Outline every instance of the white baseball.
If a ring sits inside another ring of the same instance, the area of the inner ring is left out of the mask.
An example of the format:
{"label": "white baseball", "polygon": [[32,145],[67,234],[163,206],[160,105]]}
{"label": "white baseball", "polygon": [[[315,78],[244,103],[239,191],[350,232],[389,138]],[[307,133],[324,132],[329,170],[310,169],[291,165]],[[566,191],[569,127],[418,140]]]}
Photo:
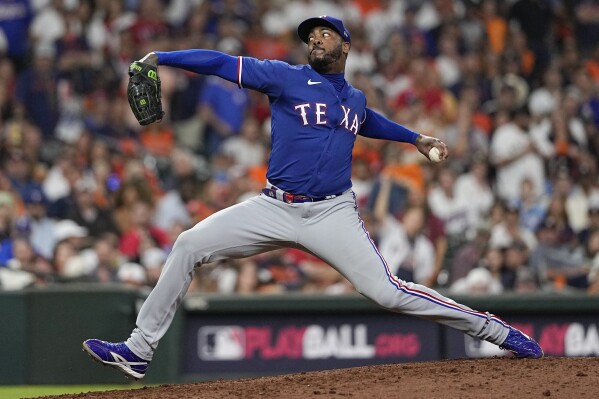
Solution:
{"label": "white baseball", "polygon": [[429,155],[429,159],[434,162],[440,162],[441,160],[441,155],[439,149],[435,147],[434,147],[432,148],[431,148],[428,154]]}

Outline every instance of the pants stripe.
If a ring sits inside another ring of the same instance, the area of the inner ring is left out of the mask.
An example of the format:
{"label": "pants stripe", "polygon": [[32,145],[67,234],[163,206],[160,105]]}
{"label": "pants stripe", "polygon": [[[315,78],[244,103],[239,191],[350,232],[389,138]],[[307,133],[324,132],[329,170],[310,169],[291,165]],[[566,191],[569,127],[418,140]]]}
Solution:
{"label": "pants stripe", "polygon": [[486,319],[490,317],[494,321],[502,325],[507,328],[508,327],[505,322],[504,322],[496,316],[487,314],[487,313],[477,311],[463,308],[456,304],[448,302],[434,296],[429,293],[415,289],[410,288],[403,284],[402,281],[392,274],[387,263],[381,254],[367,231],[361,218],[359,218],[363,229],[367,236],[373,248],[376,252],[384,267],[389,281],[399,290],[409,295],[415,296],[432,302],[444,307]]}

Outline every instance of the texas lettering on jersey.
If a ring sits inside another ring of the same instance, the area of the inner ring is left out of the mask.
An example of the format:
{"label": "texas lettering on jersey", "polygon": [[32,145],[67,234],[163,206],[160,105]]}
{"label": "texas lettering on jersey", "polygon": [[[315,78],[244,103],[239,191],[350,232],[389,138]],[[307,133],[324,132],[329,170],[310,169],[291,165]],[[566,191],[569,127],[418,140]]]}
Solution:
{"label": "texas lettering on jersey", "polygon": [[292,65],[279,61],[267,60],[263,61],[247,57],[240,57],[238,82],[240,86],[260,91],[269,96],[271,111],[271,144],[272,148],[267,175],[268,181],[286,191],[314,196],[331,195],[339,194],[351,188],[351,167],[352,151],[356,137],[360,133],[362,120],[365,113],[366,99],[363,93],[346,82],[341,89],[336,89],[328,79],[307,65]]}
{"label": "texas lettering on jersey", "polygon": [[[328,105],[325,103],[304,103],[295,106],[294,109],[299,112],[303,126],[316,125],[328,125],[327,111]],[[339,126],[341,126],[355,135],[357,135],[359,130],[359,122],[358,113],[352,112],[351,108],[341,105],[341,108],[344,116]]]}

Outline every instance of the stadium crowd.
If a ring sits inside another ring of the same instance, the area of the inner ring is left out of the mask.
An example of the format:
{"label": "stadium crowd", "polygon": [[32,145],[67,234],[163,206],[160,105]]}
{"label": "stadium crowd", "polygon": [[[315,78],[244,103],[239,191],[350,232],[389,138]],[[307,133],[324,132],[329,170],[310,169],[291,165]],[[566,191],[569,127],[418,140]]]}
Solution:
{"label": "stadium crowd", "polygon": [[[392,269],[401,278],[459,293],[499,294],[504,292],[575,291],[599,294],[599,1],[595,0],[395,0],[289,0],[4,0],[0,8],[0,289],[9,290],[81,281],[150,287],[156,282],[169,249],[179,233],[217,211],[258,193],[264,185],[269,151],[269,110],[267,97],[219,79],[160,67],[165,120],[142,128],[131,114],[125,95],[128,64],[153,50],[215,49],[229,54],[283,60],[292,64],[306,63],[305,49],[295,32],[298,22],[315,15],[333,15],[344,20],[352,35],[352,48],[347,62],[346,79],[366,94],[369,106],[412,129],[444,140],[450,149],[450,160],[434,165],[409,145],[357,137],[354,153],[353,181],[363,221]],[[224,293],[349,292],[353,288],[332,268],[310,255],[296,250],[280,250],[244,259],[199,267],[191,291]]]}

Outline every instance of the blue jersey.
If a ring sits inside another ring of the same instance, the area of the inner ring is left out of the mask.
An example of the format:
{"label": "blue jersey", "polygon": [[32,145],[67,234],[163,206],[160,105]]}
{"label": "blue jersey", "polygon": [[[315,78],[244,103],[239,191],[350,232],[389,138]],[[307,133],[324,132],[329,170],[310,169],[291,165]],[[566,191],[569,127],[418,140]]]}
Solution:
{"label": "blue jersey", "polygon": [[271,122],[272,148],[267,175],[268,180],[276,186],[288,192],[316,196],[323,196],[342,193],[351,187],[351,172],[352,150],[365,113],[366,101],[364,94],[346,83],[339,94],[328,80],[307,65],[294,66],[278,61],[260,61],[252,58],[242,57],[240,61],[239,76],[239,86],[255,89],[269,95],[272,118]]}
{"label": "blue jersey", "polygon": [[174,66],[200,73],[213,74],[237,83],[241,88],[250,88],[266,94],[270,99],[272,147],[267,174],[268,180],[277,187],[288,192],[316,197],[339,194],[351,188],[352,149],[357,135],[415,143],[418,134],[387,119],[366,107],[366,99],[363,93],[346,82],[340,94],[326,78],[307,65],[292,66],[284,62],[268,60],[261,61],[251,57],[234,57],[210,50],[185,50],[172,52],[157,52],[159,64]]}

